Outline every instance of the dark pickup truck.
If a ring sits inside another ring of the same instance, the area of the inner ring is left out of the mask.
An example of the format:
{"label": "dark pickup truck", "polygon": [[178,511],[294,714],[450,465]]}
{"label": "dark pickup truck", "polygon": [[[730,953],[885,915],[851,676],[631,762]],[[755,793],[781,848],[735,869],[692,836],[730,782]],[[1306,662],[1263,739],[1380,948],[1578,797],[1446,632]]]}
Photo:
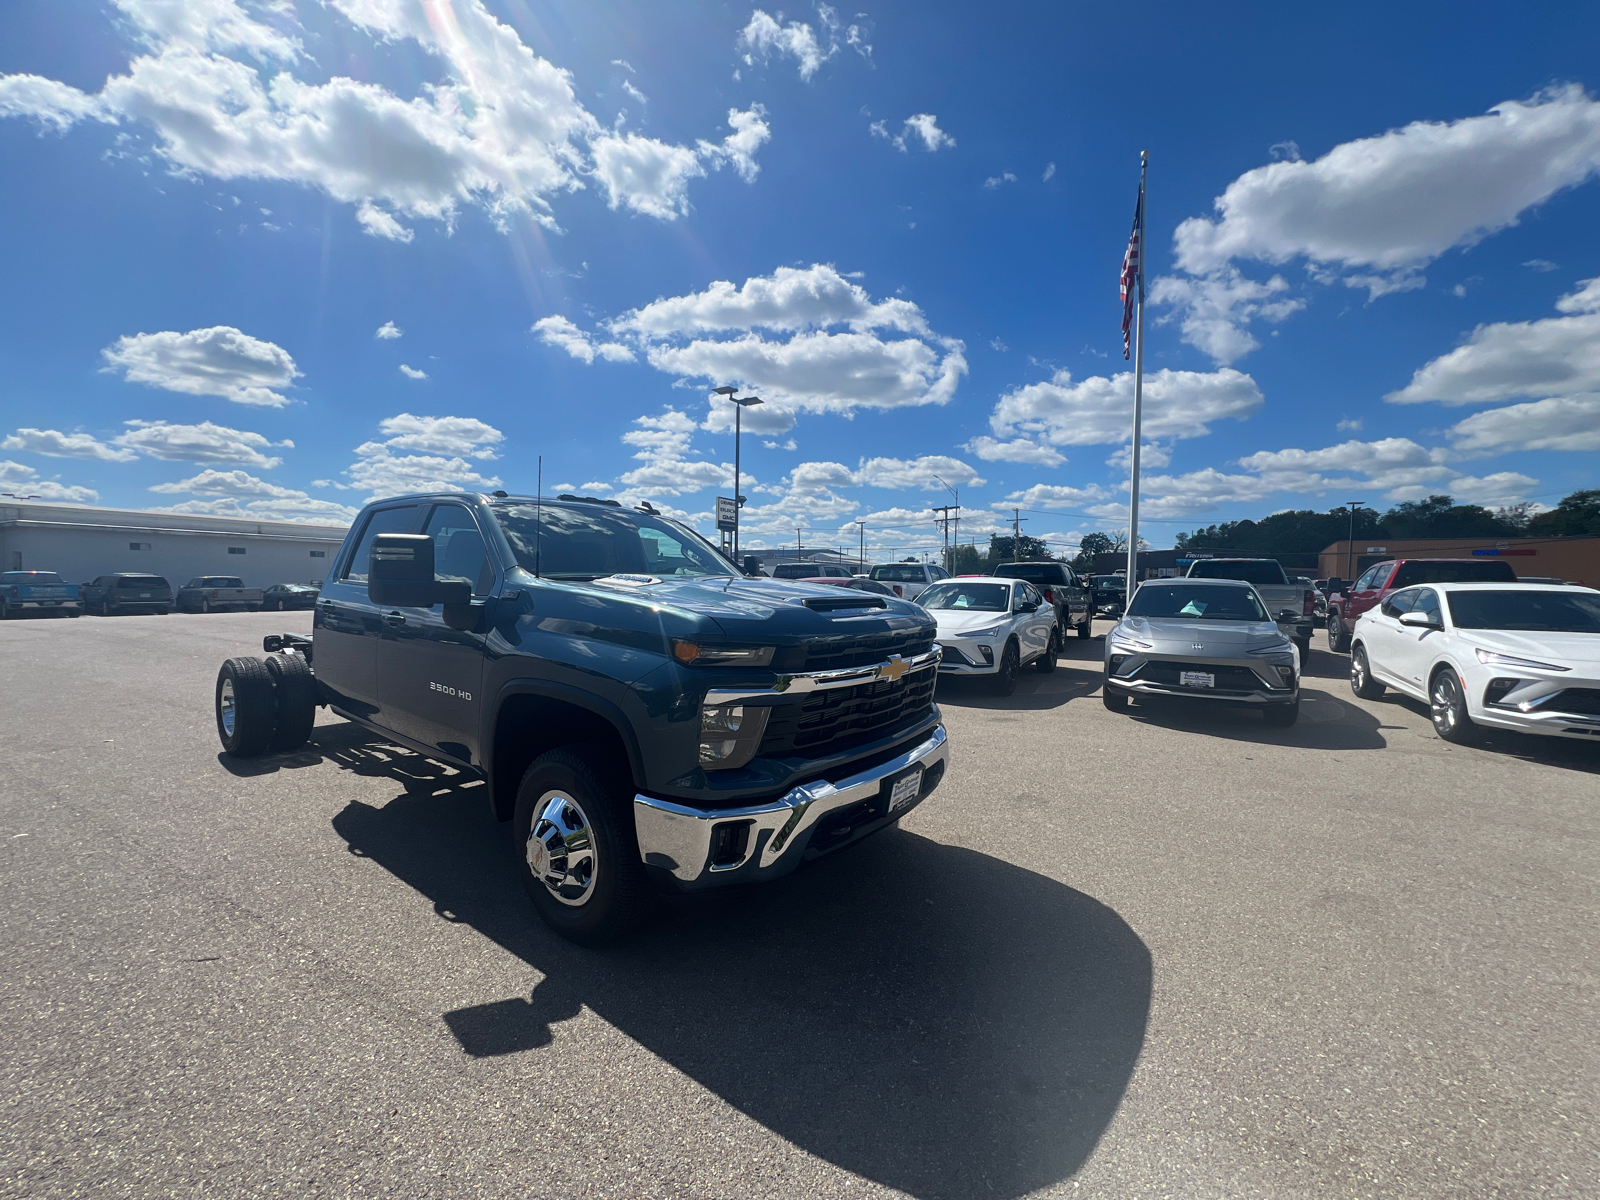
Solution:
{"label": "dark pickup truck", "polygon": [[947,765],[947,739],[933,695],[939,658],[933,619],[910,602],[854,590],[747,577],[700,535],[644,506],[450,494],[401,497],[372,504],[358,517],[322,588],[310,639],[286,634],[266,638],[267,659],[231,658],[220,671],[215,694],[219,736],[226,751],[239,756],[294,749],[308,738],[318,704],[421,753],[482,777],[496,816],[512,823],[518,869],[539,913],[558,933],[585,944],[613,940],[639,922],[652,884],[691,889],[766,880],[893,824],[938,786]]}

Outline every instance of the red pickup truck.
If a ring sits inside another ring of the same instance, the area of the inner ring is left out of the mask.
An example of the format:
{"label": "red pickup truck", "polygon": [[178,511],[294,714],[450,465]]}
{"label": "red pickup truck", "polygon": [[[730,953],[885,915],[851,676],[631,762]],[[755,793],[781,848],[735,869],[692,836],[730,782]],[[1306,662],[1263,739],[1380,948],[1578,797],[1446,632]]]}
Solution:
{"label": "red pickup truck", "polygon": [[1330,588],[1327,600],[1327,631],[1330,650],[1348,654],[1355,621],[1365,612],[1377,605],[1393,591],[1424,583],[1472,582],[1514,582],[1516,577],[1511,565],[1502,559],[1484,557],[1467,559],[1389,560],[1373,565],[1348,587]]}

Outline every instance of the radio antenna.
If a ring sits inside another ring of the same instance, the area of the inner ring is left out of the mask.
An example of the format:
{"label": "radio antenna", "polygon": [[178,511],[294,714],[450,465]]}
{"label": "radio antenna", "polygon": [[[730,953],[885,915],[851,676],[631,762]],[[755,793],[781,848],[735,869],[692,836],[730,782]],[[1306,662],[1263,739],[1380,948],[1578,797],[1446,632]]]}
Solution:
{"label": "radio antenna", "polygon": [[536,483],[536,532],[535,577],[540,578],[540,559],[542,547],[542,455],[538,456]]}

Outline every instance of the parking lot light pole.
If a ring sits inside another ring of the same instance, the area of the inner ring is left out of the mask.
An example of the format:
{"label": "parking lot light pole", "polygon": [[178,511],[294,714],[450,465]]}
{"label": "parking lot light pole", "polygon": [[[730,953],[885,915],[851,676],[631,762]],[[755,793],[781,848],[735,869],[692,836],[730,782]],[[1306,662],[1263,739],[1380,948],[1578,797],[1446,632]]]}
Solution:
{"label": "parking lot light pole", "polygon": [[1353,578],[1354,522],[1356,508],[1364,505],[1364,501],[1353,501],[1347,502],[1349,509],[1349,536],[1347,540],[1347,569],[1346,588],[1348,588]]}
{"label": "parking lot light pole", "polygon": [[858,568],[861,574],[865,574],[866,570],[864,560],[864,519],[857,519],[855,523],[858,525]]}

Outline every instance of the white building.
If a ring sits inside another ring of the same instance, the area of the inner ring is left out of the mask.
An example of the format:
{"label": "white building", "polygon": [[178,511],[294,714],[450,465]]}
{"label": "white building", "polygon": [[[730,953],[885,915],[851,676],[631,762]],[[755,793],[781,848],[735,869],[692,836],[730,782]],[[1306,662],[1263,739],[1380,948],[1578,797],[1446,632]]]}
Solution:
{"label": "white building", "polygon": [[0,570],[55,570],[69,583],[85,583],[101,575],[126,571],[162,575],[176,588],[198,575],[238,575],[248,587],[265,587],[275,583],[320,583],[348,528],[344,526],[0,501]]}

